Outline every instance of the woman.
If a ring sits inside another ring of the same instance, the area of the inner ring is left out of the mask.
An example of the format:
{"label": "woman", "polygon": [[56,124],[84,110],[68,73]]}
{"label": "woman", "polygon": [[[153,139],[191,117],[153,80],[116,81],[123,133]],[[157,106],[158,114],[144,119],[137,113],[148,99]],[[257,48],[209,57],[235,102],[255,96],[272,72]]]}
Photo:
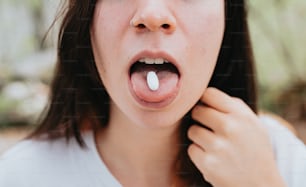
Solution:
{"label": "woman", "polygon": [[50,104],[40,125],[28,140],[23,141],[3,156],[0,169],[0,186],[105,186],[110,187],[165,186],[213,186],[217,187],[258,186],[299,187],[305,180],[302,176],[306,171],[306,151],[304,145],[289,132],[271,120],[257,117],[255,75],[246,18],[244,1],[202,0],[86,0],[82,1],[70,0],[65,11],[59,35],[57,68],[51,90]]}

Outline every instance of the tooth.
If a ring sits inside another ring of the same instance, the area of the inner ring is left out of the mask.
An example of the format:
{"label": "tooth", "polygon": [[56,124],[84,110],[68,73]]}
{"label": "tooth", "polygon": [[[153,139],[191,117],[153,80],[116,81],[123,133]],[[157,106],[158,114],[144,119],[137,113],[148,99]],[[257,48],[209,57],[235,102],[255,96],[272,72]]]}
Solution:
{"label": "tooth", "polygon": [[157,74],[155,73],[157,72],[151,71],[147,73],[147,84],[150,90],[154,91],[158,90],[159,86],[159,80]]}
{"label": "tooth", "polygon": [[145,59],[141,59],[138,61],[144,63],[145,61]]}
{"label": "tooth", "polygon": [[145,58],[145,63],[148,64],[154,64],[154,61],[156,60],[149,58]]}
{"label": "tooth", "polygon": [[164,63],[164,59],[160,58],[156,58],[158,59],[155,59],[155,64],[163,64]]}

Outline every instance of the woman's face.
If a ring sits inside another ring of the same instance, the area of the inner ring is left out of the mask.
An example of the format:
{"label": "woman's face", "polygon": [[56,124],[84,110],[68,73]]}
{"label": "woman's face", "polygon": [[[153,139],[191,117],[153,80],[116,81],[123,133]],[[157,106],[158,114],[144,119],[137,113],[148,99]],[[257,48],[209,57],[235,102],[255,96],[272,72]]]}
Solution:
{"label": "woman's face", "polygon": [[[215,66],[223,37],[225,24],[224,5],[224,0],[101,0],[97,2],[91,29],[91,38],[95,61],[102,80],[111,98],[111,117],[116,115],[136,124],[144,126],[165,126],[177,123],[197,102],[207,87]],[[148,82],[159,83],[155,89],[150,89]],[[148,72],[153,72],[153,79],[147,80]]]}

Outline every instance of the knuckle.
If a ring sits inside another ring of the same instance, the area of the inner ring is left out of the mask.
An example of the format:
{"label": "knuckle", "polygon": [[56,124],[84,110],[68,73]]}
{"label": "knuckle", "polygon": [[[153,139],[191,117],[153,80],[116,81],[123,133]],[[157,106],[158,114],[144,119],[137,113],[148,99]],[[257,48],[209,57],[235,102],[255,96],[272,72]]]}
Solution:
{"label": "knuckle", "polygon": [[227,122],[223,127],[223,132],[228,135],[231,134],[235,133],[235,132],[237,128],[236,126],[237,126],[235,121],[233,119],[229,118],[227,121]]}
{"label": "knuckle", "polygon": [[240,98],[236,97],[232,97],[235,103],[238,104],[244,104],[245,102]]}
{"label": "knuckle", "polygon": [[216,139],[212,144],[212,146],[213,150],[218,152],[222,152],[226,150],[226,146],[224,141],[220,139]]}
{"label": "knuckle", "polygon": [[202,158],[202,161],[201,161],[203,165],[204,165],[208,172],[209,170],[209,168],[217,168],[218,163],[215,157],[210,154],[207,154],[206,156]]}
{"label": "knuckle", "polygon": [[249,114],[251,110],[245,101],[240,98],[237,97],[233,97],[234,105],[236,105],[235,109],[236,108],[235,112],[236,111],[242,114]]}

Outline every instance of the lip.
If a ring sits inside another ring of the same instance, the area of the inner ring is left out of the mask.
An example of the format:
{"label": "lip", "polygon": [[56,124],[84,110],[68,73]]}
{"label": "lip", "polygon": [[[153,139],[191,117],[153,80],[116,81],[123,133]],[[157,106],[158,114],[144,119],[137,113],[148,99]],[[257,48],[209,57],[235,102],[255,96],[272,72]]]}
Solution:
{"label": "lip", "polygon": [[[128,68],[128,75],[129,77],[128,82],[129,86],[129,90],[132,96],[137,102],[140,106],[153,109],[158,109],[163,108],[167,106],[173,102],[177,96],[180,88],[181,86],[181,80],[180,82],[181,76],[181,72],[180,67],[176,60],[169,54],[163,51],[155,51],[153,52],[148,50],[144,50],[133,57],[129,63]],[[148,102],[141,99],[137,97],[137,96],[132,88],[131,78],[130,73],[130,69],[131,67],[134,63],[143,58],[162,58],[168,61],[174,65],[177,69],[179,74],[179,80],[175,93],[171,96],[164,100],[159,102]]]}

